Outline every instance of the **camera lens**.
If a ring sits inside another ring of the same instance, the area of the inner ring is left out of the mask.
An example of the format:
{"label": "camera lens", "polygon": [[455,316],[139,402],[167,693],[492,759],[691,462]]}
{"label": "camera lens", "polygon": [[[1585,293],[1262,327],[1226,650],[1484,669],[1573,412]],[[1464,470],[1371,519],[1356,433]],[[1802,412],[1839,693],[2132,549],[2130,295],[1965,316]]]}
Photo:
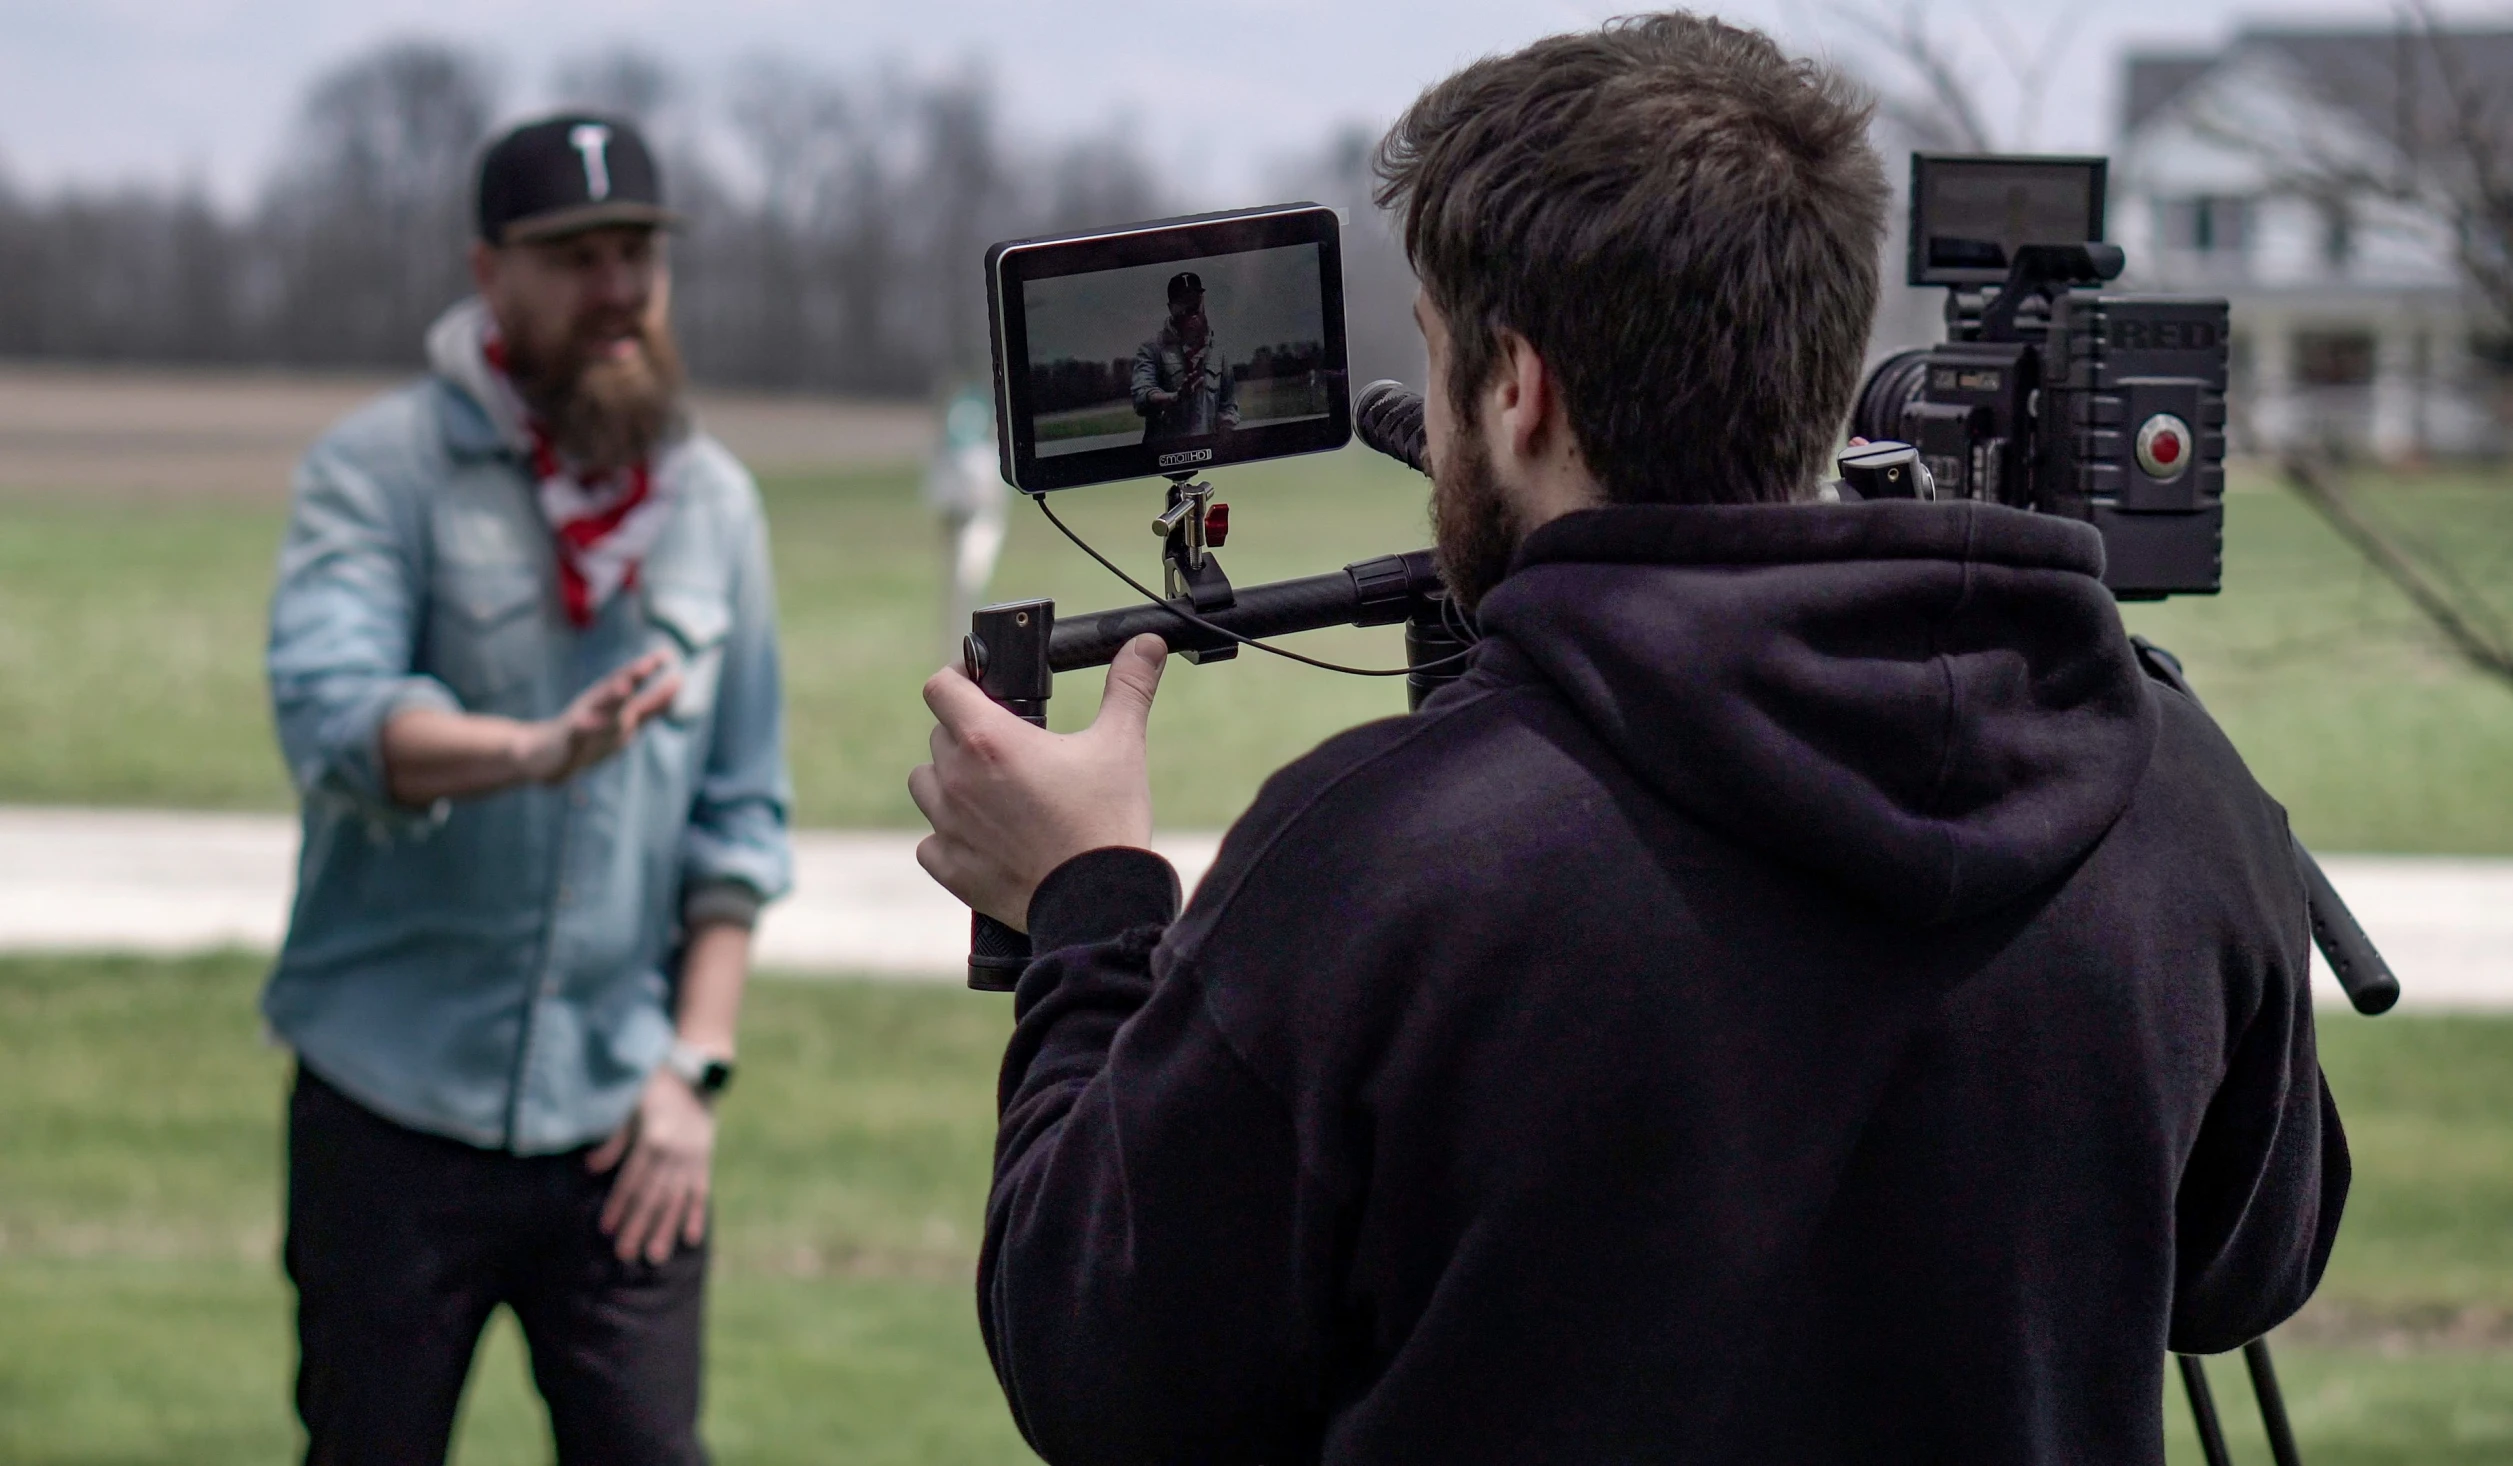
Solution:
{"label": "camera lens", "polygon": [[1925,348],[1911,348],[1887,357],[1870,375],[1857,398],[1851,421],[1852,435],[1873,440],[1899,439],[1903,437],[1902,417],[1905,407],[1919,396],[1923,388],[1930,351]]}

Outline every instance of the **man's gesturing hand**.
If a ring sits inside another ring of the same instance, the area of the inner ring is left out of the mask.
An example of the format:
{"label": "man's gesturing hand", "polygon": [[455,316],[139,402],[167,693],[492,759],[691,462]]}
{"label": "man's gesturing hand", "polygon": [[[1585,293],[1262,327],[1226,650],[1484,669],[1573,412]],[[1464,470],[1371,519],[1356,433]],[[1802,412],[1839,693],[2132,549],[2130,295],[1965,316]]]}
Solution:
{"label": "man's gesturing hand", "polygon": [[519,761],[528,778],[541,783],[558,783],[604,760],[626,745],[646,722],[667,708],[680,689],[681,679],[677,672],[665,673],[673,658],[658,650],[645,655],[607,675],[578,695],[558,717],[526,726]]}
{"label": "man's gesturing hand", "polygon": [[935,831],[916,850],[922,868],[974,910],[1026,931],[1029,902],[1038,884],[1061,863],[1086,851],[1113,846],[1148,847],[1153,829],[1146,763],[1146,725],[1166,655],[1160,638],[1146,633],[1128,643],[1111,663],[1101,709],[1088,730],[1058,735],[1034,727],[993,702],[956,668],[938,672],[924,685],[924,697],[938,720],[931,742],[933,762],[911,771],[908,791]]}

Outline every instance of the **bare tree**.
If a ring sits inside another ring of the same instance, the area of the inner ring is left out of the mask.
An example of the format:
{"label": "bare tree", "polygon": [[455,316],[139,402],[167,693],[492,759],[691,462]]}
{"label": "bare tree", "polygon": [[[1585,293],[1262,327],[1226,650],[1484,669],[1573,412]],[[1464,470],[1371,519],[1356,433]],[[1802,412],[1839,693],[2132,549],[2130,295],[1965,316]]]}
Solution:
{"label": "bare tree", "polygon": [[[891,66],[838,75],[767,61],[737,71],[723,116],[745,169],[712,167],[678,74],[651,54],[620,46],[574,58],[557,72],[560,102],[636,119],[663,153],[670,195],[691,222],[674,244],[676,314],[691,368],[707,381],[904,395],[980,370],[987,352],[981,253],[992,239],[1149,217],[1168,210],[1160,183],[1123,133],[1027,147],[1009,146],[993,79],[979,67],[921,79]],[[136,190],[35,200],[0,186],[0,353],[105,359],[279,361],[319,364],[415,364],[428,323],[469,288],[463,265],[478,153],[497,103],[495,76],[478,56],[447,44],[401,40],[348,59],[309,88],[291,150],[247,219],[225,219],[197,191]]]}
{"label": "bare tree", "polygon": [[[2499,332],[2513,326],[2513,35],[2466,36],[2448,30],[2431,0],[2401,0],[2388,46],[2355,47],[2302,78],[2315,94],[2302,114],[2280,99],[2203,93],[2182,113],[2195,133],[2254,160],[2269,193],[2308,200],[2341,222],[2387,215],[2392,226],[2446,245],[2475,304]],[[2489,603],[2443,557],[2411,542],[2368,510],[2329,453],[2297,449],[2283,463],[2287,480],[2298,496],[2424,614],[2468,665],[2513,684],[2513,638]],[[2474,64],[2473,51],[2483,44],[2491,65]]]}
{"label": "bare tree", "polygon": [[468,51],[434,41],[394,42],[346,64],[317,81],[302,110],[298,144],[264,202],[265,235],[280,281],[273,331],[278,355],[295,361],[377,363],[415,360],[427,322],[466,290],[461,248],[468,236],[473,164],[495,104],[496,86],[485,62]]}
{"label": "bare tree", "polygon": [[1975,94],[1978,89],[1930,26],[1930,8],[1925,0],[1910,0],[1895,12],[1878,5],[1831,4],[1827,13],[1879,43],[1875,56],[1890,63],[1889,67],[1853,62],[1876,90],[1879,117],[1908,136],[1920,147],[1980,152],[1995,151],[1990,128]]}
{"label": "bare tree", "polygon": [[681,90],[678,78],[670,66],[652,53],[633,46],[619,45],[568,59],[557,68],[554,78],[554,99],[561,108],[576,108],[630,121],[650,132],[662,113],[677,100]]}
{"label": "bare tree", "polygon": [[[1987,41],[1994,64],[1964,55],[1938,25],[1939,11],[1927,0],[1905,0],[1897,7],[1880,0],[1828,0],[1822,12],[1875,44],[1844,60],[1876,88],[1880,120],[1920,148],[1981,152],[2030,149],[2036,142],[2041,108],[2052,76],[2066,62],[2083,14],[2083,6],[2053,6],[2037,36],[2018,30],[2014,6],[1971,0],[1969,21],[1962,29]],[[2012,121],[2005,129],[1993,125],[1988,97],[1995,85],[2013,93]]]}
{"label": "bare tree", "polygon": [[[2009,7],[1971,0],[1969,22],[1949,27],[1931,0],[1820,0],[1820,12],[1836,29],[1866,42],[1835,57],[1873,90],[1878,105],[1872,140],[1892,157],[1911,151],[1987,152],[2031,147],[2047,77],[2067,57],[2079,7],[2062,7],[2048,17],[2038,35],[2029,37],[2016,29]],[[1938,339],[1946,303],[1939,292],[1907,286],[1900,262],[1907,248],[1907,211],[1895,208],[1884,247],[1883,290],[1870,343],[1871,357]],[[2013,92],[2012,123],[2003,130],[1991,120],[2003,112],[1991,99],[2002,91]],[[1907,174],[1899,166],[1888,170],[1898,194],[1906,186]],[[1988,46],[1959,47],[1955,34],[1982,38]]]}
{"label": "bare tree", "polygon": [[1100,227],[1160,216],[1172,206],[1149,165],[1121,133],[1074,140],[1036,170],[1038,226],[1050,232]]}
{"label": "bare tree", "polygon": [[[2199,97],[2184,113],[2193,131],[2255,160],[2271,192],[2308,199],[2334,213],[2379,208],[2407,227],[2447,241],[2465,282],[2499,327],[2513,326],[2513,34],[2455,34],[2429,0],[2400,0],[2389,44],[2354,48],[2343,67],[2318,68],[2307,81],[2320,108],[2302,117],[2280,105],[2247,105],[2241,98]],[[2483,47],[2489,65],[2475,65],[2474,54]]]}
{"label": "bare tree", "polygon": [[2291,488],[2352,548],[2387,579],[2434,625],[2457,654],[2470,666],[2513,687],[2513,632],[2491,604],[2443,557],[2377,521],[2349,487],[2336,466],[2317,454],[2292,454],[2282,464]]}
{"label": "bare tree", "polygon": [[982,257],[989,242],[1024,221],[998,205],[1005,197],[1009,166],[997,137],[993,82],[983,70],[975,67],[928,91],[919,110],[921,195],[925,243],[936,266],[927,284],[935,328],[933,367],[943,375],[966,378],[983,374],[989,353]]}
{"label": "bare tree", "polygon": [[1317,150],[1286,162],[1272,179],[1283,198],[1309,198],[1344,211],[1342,241],[1348,358],[1355,388],[1382,376],[1420,384],[1428,376],[1423,344],[1411,312],[1417,281],[1391,217],[1375,205],[1373,165],[1381,129],[1351,122],[1337,129]]}

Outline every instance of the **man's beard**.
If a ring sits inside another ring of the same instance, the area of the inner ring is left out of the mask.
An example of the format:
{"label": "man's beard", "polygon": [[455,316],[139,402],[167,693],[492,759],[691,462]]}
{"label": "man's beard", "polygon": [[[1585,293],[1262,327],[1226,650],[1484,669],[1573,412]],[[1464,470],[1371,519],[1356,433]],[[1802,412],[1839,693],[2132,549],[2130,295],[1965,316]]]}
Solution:
{"label": "man's beard", "polygon": [[1436,462],[1431,502],[1436,567],[1456,604],[1471,613],[1507,573],[1521,537],[1515,517],[1495,477],[1487,447],[1472,423],[1460,423],[1450,440],[1449,451]]}
{"label": "man's beard", "polygon": [[507,341],[508,371],[525,401],[546,428],[556,449],[569,461],[596,471],[609,471],[644,461],[679,421],[683,370],[668,323],[640,323],[634,337],[639,350],[614,355],[608,338],[597,342],[577,333],[552,350],[518,333]]}

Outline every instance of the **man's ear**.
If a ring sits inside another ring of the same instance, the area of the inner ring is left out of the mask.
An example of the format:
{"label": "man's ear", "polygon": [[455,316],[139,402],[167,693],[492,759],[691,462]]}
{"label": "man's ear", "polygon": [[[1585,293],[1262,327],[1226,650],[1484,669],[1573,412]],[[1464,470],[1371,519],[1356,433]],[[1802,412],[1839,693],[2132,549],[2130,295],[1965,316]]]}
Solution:
{"label": "man's ear", "polygon": [[500,259],[498,251],[485,241],[474,240],[469,247],[468,261],[475,290],[484,298],[492,296],[494,283],[498,274]]}
{"label": "man's ear", "polygon": [[1496,445],[1518,458],[1533,459],[1550,450],[1563,425],[1553,422],[1560,412],[1559,394],[1546,363],[1523,334],[1505,328],[1498,332],[1499,357],[1486,403],[1502,441]]}

